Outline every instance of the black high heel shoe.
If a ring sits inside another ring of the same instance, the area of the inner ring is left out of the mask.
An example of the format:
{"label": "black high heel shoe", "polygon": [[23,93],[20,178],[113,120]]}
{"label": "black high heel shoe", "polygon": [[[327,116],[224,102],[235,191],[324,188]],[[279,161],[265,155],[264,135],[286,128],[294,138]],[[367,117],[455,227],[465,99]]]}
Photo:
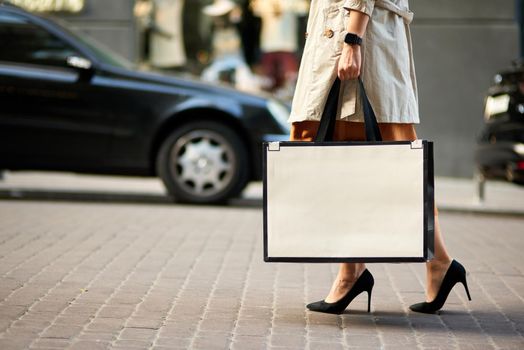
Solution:
{"label": "black high heel shoe", "polygon": [[413,312],[427,313],[431,314],[436,312],[442,308],[450,292],[456,283],[462,283],[464,287],[469,300],[471,301],[471,297],[469,291],[466,279],[466,270],[460,263],[455,260],[453,260],[445,275],[437,295],[433,301],[429,302],[424,302],[411,305],[410,308]]}
{"label": "black high heel shoe", "polygon": [[363,292],[368,292],[368,312],[370,312],[370,303],[372,290],[374,283],[374,279],[371,273],[366,269],[357,280],[353,286],[341,299],[336,302],[332,303],[328,303],[323,300],[316,302],[308,304],[307,308],[312,311],[334,314],[342,314],[347,307],[352,301],[356,297]]}

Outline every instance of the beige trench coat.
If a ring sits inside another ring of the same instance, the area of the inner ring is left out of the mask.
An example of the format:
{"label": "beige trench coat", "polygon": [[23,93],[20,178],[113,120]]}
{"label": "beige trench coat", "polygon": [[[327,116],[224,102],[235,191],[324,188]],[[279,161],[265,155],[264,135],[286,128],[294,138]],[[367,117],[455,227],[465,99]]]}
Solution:
{"label": "beige trench coat", "polygon": [[[361,76],[368,96],[379,122],[384,123],[419,123],[418,98],[409,24],[412,20],[414,14],[409,11],[408,0],[312,0],[307,29],[307,39],[301,64],[289,122],[309,120],[320,120],[330,88],[337,75],[337,63],[342,51],[349,18],[349,9],[361,11],[371,17],[363,39]],[[343,81],[338,119],[349,121],[363,121],[356,80]]]}

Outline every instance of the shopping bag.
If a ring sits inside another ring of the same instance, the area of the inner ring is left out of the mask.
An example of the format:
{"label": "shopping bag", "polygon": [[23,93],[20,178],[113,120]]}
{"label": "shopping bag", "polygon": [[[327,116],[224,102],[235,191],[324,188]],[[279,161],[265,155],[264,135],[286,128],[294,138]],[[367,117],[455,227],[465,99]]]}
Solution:
{"label": "shopping bag", "polygon": [[382,141],[375,115],[359,78],[360,95],[365,116],[366,142],[331,142],[336,118],[340,83],[337,78],[330,92],[315,142],[269,142],[263,144],[264,258],[265,262],[423,262],[432,258],[434,247],[434,196],[433,143],[426,140],[386,142]]}

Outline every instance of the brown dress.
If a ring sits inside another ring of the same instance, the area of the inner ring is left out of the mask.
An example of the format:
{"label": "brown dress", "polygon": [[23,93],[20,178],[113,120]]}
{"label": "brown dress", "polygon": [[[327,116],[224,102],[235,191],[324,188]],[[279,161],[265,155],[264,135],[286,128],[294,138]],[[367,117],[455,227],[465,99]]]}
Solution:
{"label": "brown dress", "polygon": [[[417,139],[415,128],[413,124],[391,123],[379,123],[379,127],[384,141],[412,141]],[[365,131],[363,123],[355,122],[337,121],[336,124],[334,134],[334,141],[365,141]],[[293,122],[290,135],[290,141],[313,141],[319,126],[321,122],[315,121],[304,121],[300,122]]]}

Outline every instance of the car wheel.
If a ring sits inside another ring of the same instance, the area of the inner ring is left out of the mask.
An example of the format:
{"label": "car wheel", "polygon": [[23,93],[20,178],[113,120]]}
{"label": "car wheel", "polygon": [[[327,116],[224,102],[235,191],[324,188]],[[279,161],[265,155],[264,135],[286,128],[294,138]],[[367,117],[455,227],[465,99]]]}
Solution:
{"label": "car wheel", "polygon": [[207,121],[186,124],[176,130],[163,142],[157,157],[157,171],[169,192],[177,202],[204,204],[220,203],[239,194],[246,186],[248,178],[248,155],[245,145],[236,133],[231,129],[219,123]]}

